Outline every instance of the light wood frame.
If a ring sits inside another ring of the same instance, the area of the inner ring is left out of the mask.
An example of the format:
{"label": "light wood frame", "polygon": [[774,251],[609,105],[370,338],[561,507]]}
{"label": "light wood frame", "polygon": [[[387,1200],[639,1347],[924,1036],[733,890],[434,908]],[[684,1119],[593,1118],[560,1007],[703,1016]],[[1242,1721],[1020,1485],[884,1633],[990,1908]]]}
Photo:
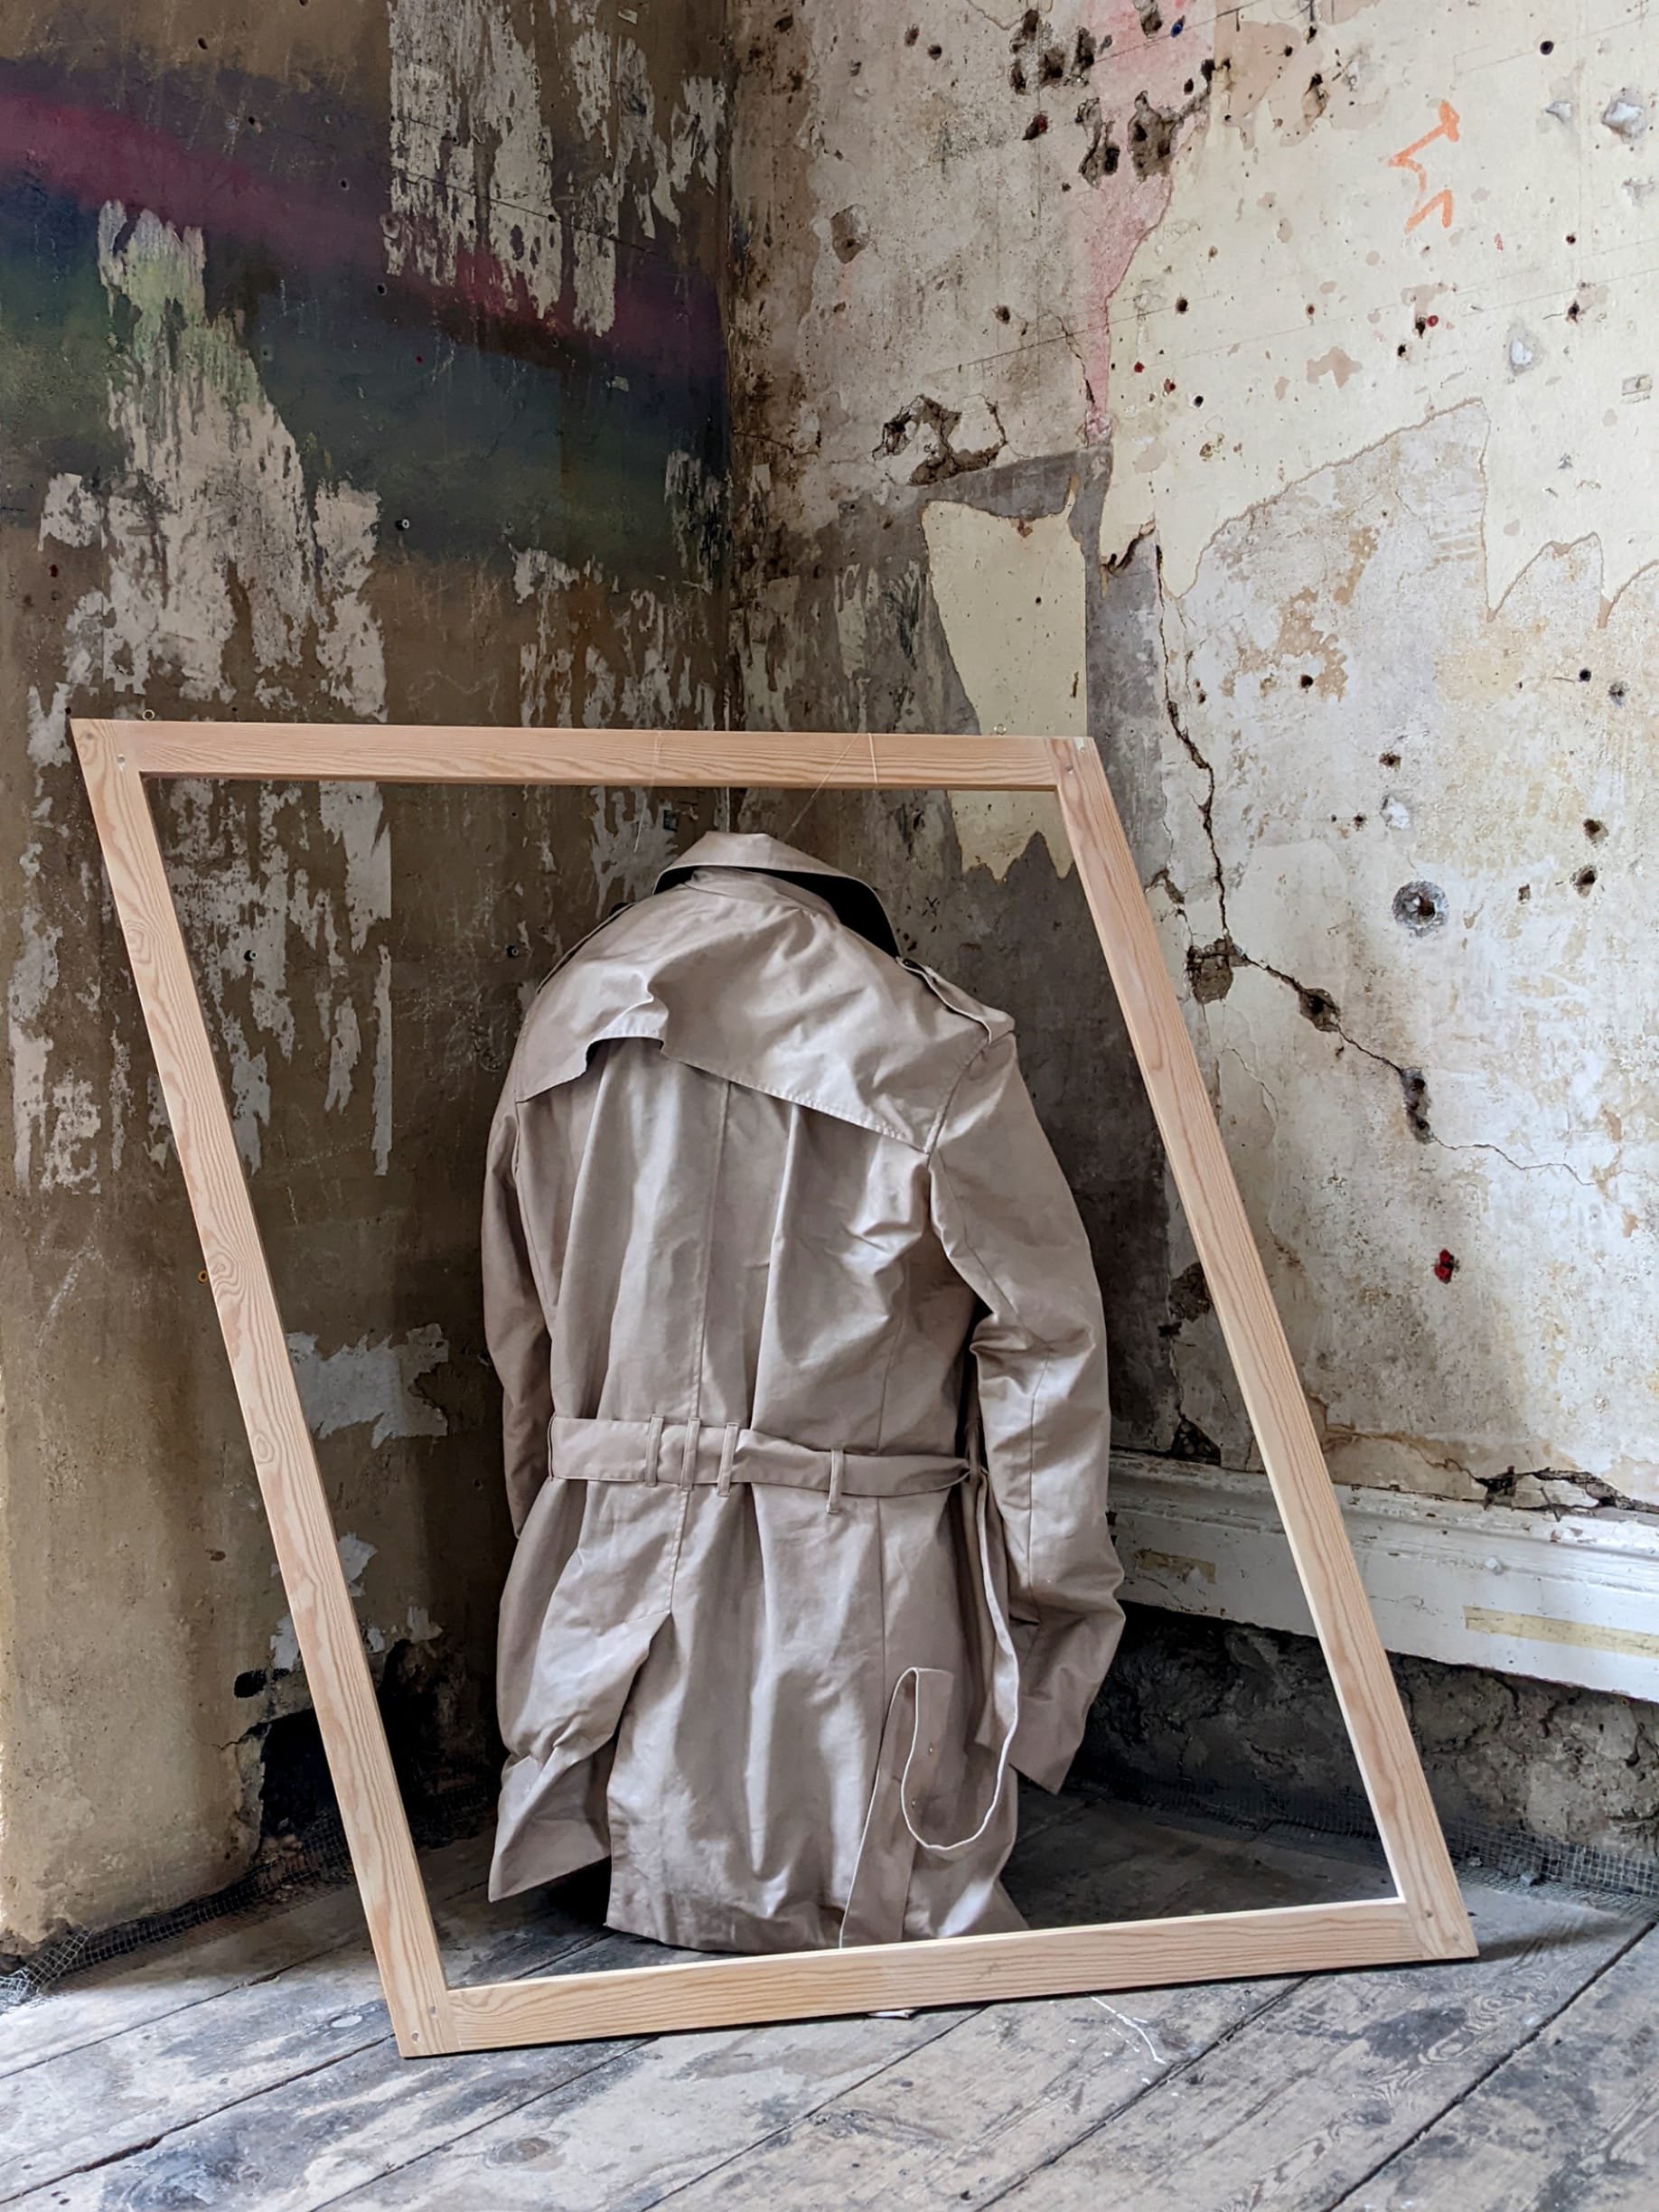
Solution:
{"label": "light wood frame", "polygon": [[[899,2008],[1473,1956],[1475,1941],[1283,1333],[1095,746],[1086,739],[75,720],[71,726],[172,1123],[398,2048],[406,2056]],[[669,787],[942,788],[1054,792],[1381,1833],[1396,1894],[1387,1898],[449,1987],[286,1345],[282,1321],[143,783],[146,775]]]}

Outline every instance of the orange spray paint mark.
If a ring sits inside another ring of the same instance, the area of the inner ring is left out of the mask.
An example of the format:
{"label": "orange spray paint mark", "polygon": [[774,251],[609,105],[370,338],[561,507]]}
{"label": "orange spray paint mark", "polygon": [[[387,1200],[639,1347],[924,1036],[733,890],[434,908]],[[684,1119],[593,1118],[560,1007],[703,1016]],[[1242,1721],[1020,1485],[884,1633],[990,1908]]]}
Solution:
{"label": "orange spray paint mark", "polygon": [[1443,99],[1439,103],[1437,126],[1414,143],[1390,157],[1389,165],[1408,170],[1418,179],[1419,201],[1406,219],[1404,228],[1408,234],[1438,210],[1442,229],[1449,229],[1453,214],[1453,194],[1446,188],[1427,198],[1429,179],[1426,168],[1415,158],[1425,148],[1441,138],[1455,144],[1459,138],[1459,117],[1449,102]]}

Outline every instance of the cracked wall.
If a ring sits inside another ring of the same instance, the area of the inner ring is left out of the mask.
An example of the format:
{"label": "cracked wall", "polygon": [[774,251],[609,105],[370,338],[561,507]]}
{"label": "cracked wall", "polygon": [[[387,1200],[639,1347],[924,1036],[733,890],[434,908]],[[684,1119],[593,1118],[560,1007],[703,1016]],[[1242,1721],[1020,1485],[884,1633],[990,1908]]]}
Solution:
{"label": "cracked wall", "polygon": [[[288,8],[33,4],[0,30],[0,380],[7,454],[0,630],[6,805],[0,942],[8,1019],[0,1491],[0,1948],[201,1894],[239,1872],[258,1842],[267,1739],[305,1711],[305,1692],[136,1008],[65,730],[70,712],[473,722],[721,721],[725,711],[724,36],[714,2],[651,16],[601,0]],[[522,1004],[545,968],[709,814],[710,797],[183,783],[159,791],[155,808],[374,1670],[441,1724],[422,1758],[435,1789],[488,1777],[493,1614],[509,1541],[476,1289],[476,1187],[483,1134]]]}
{"label": "cracked wall", "polygon": [[[1177,10],[1079,0],[1028,8],[922,0],[906,9],[740,7],[734,149],[736,620],[745,718],[782,726],[1088,729],[1101,745],[1334,1475],[1413,1494],[1612,1513],[1659,1506],[1659,1401],[1644,1317],[1654,1262],[1651,871],[1645,859],[1659,665],[1652,360],[1659,48],[1645,21],[1589,30],[1530,0],[1423,12],[1394,0]],[[926,956],[1017,1014],[1038,1103],[1083,1204],[1109,1301],[1119,1440],[1143,1451],[1247,1468],[1256,1457],[1199,1269],[1167,1182],[1054,823],[1027,800],[818,800],[751,812],[873,864]]]}
{"label": "cracked wall", "polygon": [[[642,8],[605,0],[385,0],[350,9],[23,4],[0,31],[0,387],[9,459],[0,614],[9,1091],[0,1485],[0,1922],[14,1943],[212,1888],[255,1848],[264,1745],[304,1711],[304,1688],[63,726],[70,711],[1078,732],[1100,742],[1335,1471],[1408,1492],[1617,1512],[1659,1505],[1659,1411],[1640,1319],[1652,1271],[1651,886],[1642,853],[1655,692],[1652,230],[1659,62],[1645,22],[1588,33],[1527,0],[1431,14],[1387,0],[1175,9],[1140,0]],[[710,815],[708,798],[179,784],[158,812],[374,1664],[388,1684],[436,1683],[450,1765],[476,1771],[505,1528],[476,1306],[473,1189],[483,1129],[527,985]],[[1055,820],[1029,798],[791,794],[745,816],[872,872],[918,951],[1019,1017],[1025,1063],[1093,1238],[1111,1314],[1119,1440],[1177,1461],[1248,1466],[1252,1448]],[[1491,1693],[1450,1688],[1446,1741],[1479,1742],[1512,1805]],[[1290,1667],[1258,1669],[1264,1708],[1297,1696]]]}
{"label": "cracked wall", "polygon": [[[1655,528],[1644,490],[1659,427],[1643,364],[1656,280],[1633,262],[1656,176],[1636,42],[1565,34],[1542,8],[1512,0],[1475,41],[1454,10],[1425,27],[1401,5],[1166,14],[1065,0],[1023,11],[946,0],[925,9],[748,10],[741,49],[734,195],[743,253],[733,323],[742,681],[750,720],[1093,731],[1101,743],[1336,1473],[1429,1494],[1542,1499],[1541,1485],[1659,1504],[1659,1386],[1630,1336],[1654,1256],[1641,946],[1654,921],[1641,856],[1655,690]],[[1251,1442],[1180,1223],[1162,1195],[1159,1312],[1150,1329],[1119,1298],[1125,1442],[1249,1466]],[[1094,976],[1056,825],[1031,801],[971,797],[941,810],[932,866],[975,877],[1010,983],[1057,967],[1068,996]],[[1141,1136],[1115,1066],[1067,1139],[1073,1172]],[[1005,884],[1045,910],[1021,957]],[[1026,1021],[1038,1064],[1063,1049],[1035,1008]]]}

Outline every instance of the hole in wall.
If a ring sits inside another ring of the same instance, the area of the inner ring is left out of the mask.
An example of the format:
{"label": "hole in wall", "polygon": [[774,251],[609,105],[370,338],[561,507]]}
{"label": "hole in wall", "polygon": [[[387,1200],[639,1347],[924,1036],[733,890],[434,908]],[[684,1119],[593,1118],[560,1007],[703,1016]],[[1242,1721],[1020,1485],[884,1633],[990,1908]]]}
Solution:
{"label": "hole in wall", "polygon": [[1446,895],[1440,886],[1418,879],[1400,887],[1392,903],[1395,920],[1415,934],[1426,934],[1443,926],[1447,916]]}
{"label": "hole in wall", "polygon": [[1177,1423],[1169,1448],[1170,1457],[1219,1466],[1222,1461],[1221,1448],[1195,1423],[1183,1416]]}
{"label": "hole in wall", "polygon": [[1425,1075],[1420,1069],[1408,1067],[1399,1070],[1406,1120],[1414,1138],[1420,1143],[1431,1142],[1433,1134],[1428,1110],[1428,1088]]}
{"label": "hole in wall", "polygon": [[[417,1842],[436,1842],[476,1831],[489,1816],[502,1754],[491,1699],[439,1645],[400,1641],[389,1648],[375,1691],[398,1785]],[[337,1804],[314,1712],[308,1708],[279,1716],[252,1731],[261,1743],[260,1802],[262,1836],[286,1850],[298,1847],[329,1831],[337,1818]],[[236,1680],[250,1683],[263,1670],[251,1670]]]}

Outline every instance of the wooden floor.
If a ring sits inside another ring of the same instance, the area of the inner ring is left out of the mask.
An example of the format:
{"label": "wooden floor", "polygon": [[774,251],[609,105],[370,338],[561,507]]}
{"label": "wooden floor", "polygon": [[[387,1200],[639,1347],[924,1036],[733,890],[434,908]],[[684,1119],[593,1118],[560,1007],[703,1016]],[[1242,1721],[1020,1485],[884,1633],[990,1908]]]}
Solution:
{"label": "wooden floor", "polygon": [[[257,1923],[221,1926],[74,1981],[0,2019],[0,2203],[75,2212],[445,2207],[446,2212],[771,2211],[1001,2206],[1021,2212],[1629,2212],[1659,2208],[1659,1937],[1646,1917],[1554,1889],[1493,1885],[1468,1892],[1484,1956],[1475,1964],[1151,1992],[405,2063],[392,2047],[353,1893],[331,1892]],[[1009,1883],[1032,1918],[1052,1922],[1372,1894],[1381,1886],[1365,1864],[1283,1835],[1176,1826],[1134,1812],[1067,1800],[1028,1824]],[[653,1954],[596,1926],[594,1903],[487,1905],[481,1845],[433,1853],[426,1865],[453,1979],[611,1966]]]}

